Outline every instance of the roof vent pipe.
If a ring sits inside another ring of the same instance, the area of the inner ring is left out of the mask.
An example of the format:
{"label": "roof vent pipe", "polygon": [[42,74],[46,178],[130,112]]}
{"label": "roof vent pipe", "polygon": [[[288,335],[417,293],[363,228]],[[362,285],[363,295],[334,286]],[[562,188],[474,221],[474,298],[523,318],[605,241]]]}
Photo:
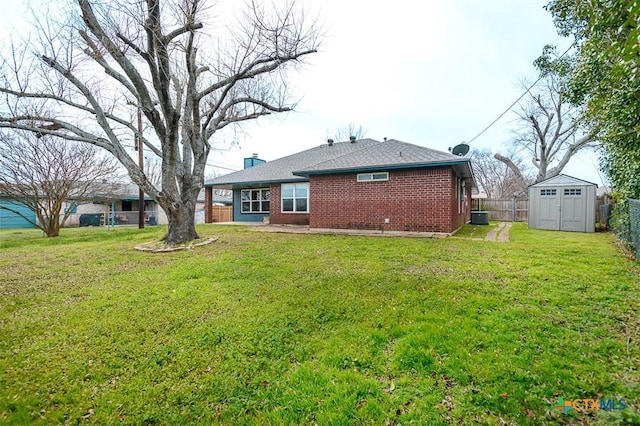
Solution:
{"label": "roof vent pipe", "polygon": [[334,140],[332,139],[327,139],[327,142],[329,146],[332,146],[334,142]]}
{"label": "roof vent pipe", "polygon": [[349,139],[351,143],[354,143],[356,141],[356,137],[354,136],[350,136]]}

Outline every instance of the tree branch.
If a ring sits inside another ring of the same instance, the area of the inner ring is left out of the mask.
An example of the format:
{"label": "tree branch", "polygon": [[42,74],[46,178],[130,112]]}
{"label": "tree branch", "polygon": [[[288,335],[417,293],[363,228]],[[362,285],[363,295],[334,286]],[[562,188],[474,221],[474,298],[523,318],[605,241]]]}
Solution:
{"label": "tree branch", "polygon": [[[200,92],[196,97],[200,100],[205,96],[228,85],[232,85],[238,81],[252,78],[265,73],[273,71],[286,62],[299,59],[300,57],[317,52],[317,49],[310,49],[292,55],[284,56],[275,56],[259,59],[254,61],[243,69],[231,76],[221,80],[211,85]],[[262,64],[266,64],[261,67],[257,67]]]}
{"label": "tree branch", "polygon": [[[108,140],[103,138],[99,138],[89,133],[83,131],[77,127],[65,122],[60,121],[56,121],[56,123],[61,125],[64,129],[71,131],[78,136],[71,135],[67,133],[62,133],[56,130],[49,128],[40,126],[34,126],[18,123],[23,119],[27,121],[31,120],[28,115],[23,118],[19,117],[8,119],[4,118],[0,118],[0,128],[14,129],[27,131],[32,133],[38,137],[42,137],[44,135],[56,136],[70,141],[83,142],[95,145],[108,151],[112,151],[112,146]],[[52,121],[50,118],[41,118],[47,121]]]}
{"label": "tree branch", "polygon": [[88,0],[77,0],[82,12],[82,17],[85,24],[91,33],[97,38],[123,70],[130,80],[135,88],[136,98],[139,100],[141,108],[147,117],[152,123],[161,140],[166,132],[163,123],[154,107],[154,103],[147,88],[144,80],[138,71],[128,58],[120,50],[104,31],[93,11],[91,5]]}
{"label": "tree branch", "polygon": [[[249,97],[243,97],[241,98],[236,98],[223,107],[220,111],[216,119],[210,124],[205,137],[208,139],[215,131],[227,126],[229,124],[252,119],[271,114],[273,112],[286,112],[292,109],[289,107],[279,107],[271,105],[263,101]],[[230,117],[228,117],[228,111],[237,105],[243,104],[244,103],[261,107],[263,111],[257,111],[247,114]]]}
{"label": "tree branch", "polygon": [[171,32],[165,36],[162,37],[163,43],[168,44],[172,40],[177,37],[188,32],[192,32],[199,29],[203,28],[203,23],[195,23],[193,24],[188,24]]}
{"label": "tree branch", "polygon": [[518,180],[523,191],[527,191],[527,186],[526,181],[524,177],[519,169],[510,158],[501,155],[501,154],[495,153],[494,158],[502,162],[514,173]]}
{"label": "tree branch", "polygon": [[573,144],[569,145],[562,158],[558,164],[553,168],[547,172],[546,178],[554,177],[560,174],[571,158],[574,155],[581,149],[588,145],[593,139],[593,134],[590,133],[585,135],[580,138]]}

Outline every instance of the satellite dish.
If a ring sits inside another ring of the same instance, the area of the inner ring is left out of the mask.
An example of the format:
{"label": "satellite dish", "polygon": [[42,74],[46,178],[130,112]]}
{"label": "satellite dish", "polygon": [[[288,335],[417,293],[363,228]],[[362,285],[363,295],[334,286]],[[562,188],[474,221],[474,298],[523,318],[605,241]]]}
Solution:
{"label": "satellite dish", "polygon": [[463,143],[457,145],[451,150],[452,154],[460,156],[464,156],[468,153],[470,148],[469,145],[463,142]]}

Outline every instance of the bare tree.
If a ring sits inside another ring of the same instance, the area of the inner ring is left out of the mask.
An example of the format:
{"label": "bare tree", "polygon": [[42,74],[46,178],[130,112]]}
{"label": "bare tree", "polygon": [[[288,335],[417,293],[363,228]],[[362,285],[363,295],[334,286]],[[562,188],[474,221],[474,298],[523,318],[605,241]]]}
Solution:
{"label": "bare tree", "polygon": [[366,129],[361,125],[357,125],[353,122],[349,122],[346,126],[335,131],[332,137],[337,141],[346,141],[353,137],[357,139],[361,139],[365,137],[366,133]]}
{"label": "bare tree", "polygon": [[[210,141],[217,132],[230,125],[274,113],[288,111],[293,107],[288,88],[286,71],[297,66],[305,56],[317,51],[319,38],[317,22],[310,19],[292,2],[282,8],[251,0],[235,26],[229,28],[214,24],[213,8],[207,8],[205,0],[183,0],[109,1],[75,0],[66,23],[39,17],[39,40],[21,48],[15,45],[3,60],[0,92],[6,95],[0,118],[0,126],[92,144],[108,151],[123,164],[132,180],[137,184],[165,210],[169,223],[166,243],[173,245],[197,238],[194,217],[197,195],[203,186],[206,162],[211,148]],[[146,149],[163,160],[161,185],[155,185],[138,165],[130,149],[132,133],[141,140]],[[135,123],[137,109],[154,132],[139,132]],[[33,59],[27,52],[34,48],[38,51]]]}
{"label": "bare tree", "polygon": [[[526,193],[528,185],[533,182],[532,176],[530,177],[521,161],[513,154],[505,160],[513,164],[515,170],[504,161],[496,159],[489,149],[472,149],[470,156],[475,177],[479,185],[486,194],[488,198],[494,198],[507,197],[519,195]],[[510,158],[514,158],[513,162]]]}
{"label": "bare tree", "polygon": [[155,156],[145,156],[144,161],[144,171],[147,178],[152,185],[159,187],[162,182],[162,164],[161,159]]}
{"label": "bare tree", "polygon": [[[560,80],[555,74],[549,72],[542,83],[529,92],[529,96],[518,112],[519,121],[523,127],[516,132],[516,136],[513,142],[515,148],[521,152],[526,152],[536,170],[535,183],[559,175],[569,161],[576,153],[585,148],[596,146],[595,133],[586,127],[581,110],[569,103]],[[504,163],[516,174],[522,174],[522,169],[510,157],[495,153],[495,158]]]}
{"label": "bare tree", "polygon": [[0,194],[14,202],[12,204],[25,206],[35,213],[36,220],[23,214],[19,209],[10,206],[1,207],[22,217],[44,232],[47,237],[56,237],[71,213],[70,209],[62,210],[65,202],[71,202],[77,205],[87,201],[91,192],[99,190],[103,178],[112,181],[118,169],[117,164],[112,158],[102,155],[97,148],[91,145],[65,141],[49,136],[37,138],[32,135],[15,132],[14,134],[0,134]]}

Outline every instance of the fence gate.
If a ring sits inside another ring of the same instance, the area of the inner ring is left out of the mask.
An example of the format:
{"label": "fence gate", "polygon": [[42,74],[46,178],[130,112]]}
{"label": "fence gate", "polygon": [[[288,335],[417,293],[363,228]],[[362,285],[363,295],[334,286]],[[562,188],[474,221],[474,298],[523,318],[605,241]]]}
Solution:
{"label": "fence gate", "polygon": [[472,199],[472,210],[481,211],[489,211],[489,220],[500,221],[528,221],[528,209],[529,201],[525,198],[495,198],[493,199]]}
{"label": "fence gate", "polygon": [[232,206],[212,206],[212,218],[213,222],[229,222],[233,221],[233,210]]}

